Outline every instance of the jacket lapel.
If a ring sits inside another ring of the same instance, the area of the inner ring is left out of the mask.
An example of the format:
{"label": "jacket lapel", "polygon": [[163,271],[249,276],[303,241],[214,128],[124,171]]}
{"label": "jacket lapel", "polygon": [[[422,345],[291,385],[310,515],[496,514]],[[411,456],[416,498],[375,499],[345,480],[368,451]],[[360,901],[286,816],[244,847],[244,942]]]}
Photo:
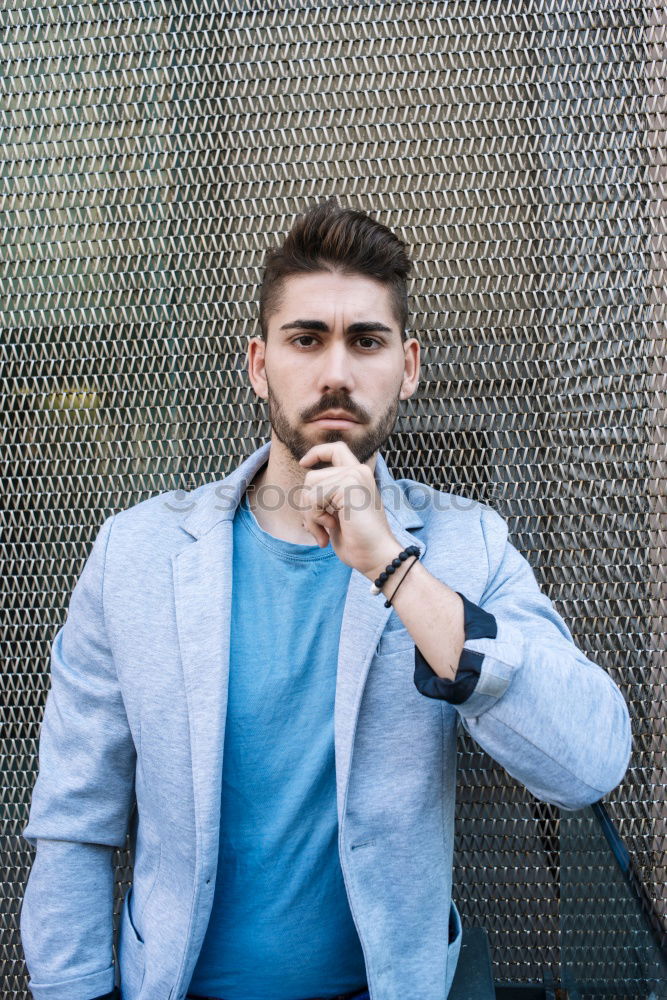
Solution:
{"label": "jacket lapel", "polygon": [[[247,487],[269,456],[270,441],[254,452],[226,478],[193,491],[191,506],[181,526],[195,540],[172,557],[177,629],[183,670],[190,732],[195,821],[202,842],[198,863],[217,857],[222,769],[229,669],[233,527],[234,513]],[[384,607],[384,597],[370,594],[370,582],[358,571],[352,570],[342,619],[336,688],[334,725],[338,818],[342,821],[351,760],[352,747],[363,689],[373,656],[391,609]],[[389,472],[381,454],[377,455],[375,476],[392,532],[401,545],[417,544],[423,554],[426,545],[407,530],[424,525]]]}
{"label": "jacket lapel", "polygon": [[227,701],[231,583],[232,522],[223,519],[205,535],[172,557],[177,629],[184,678],[191,750],[195,827],[203,841],[198,863],[203,859],[216,856],[218,835],[221,786],[221,761]]}
{"label": "jacket lapel", "polygon": [[[351,763],[353,744],[362,696],[369,669],[379,641],[392,608],[385,608],[385,596],[371,594],[369,580],[360,572],[352,570],[342,619],[336,685],[334,727],[338,820],[342,826]],[[422,555],[427,547],[422,540],[413,536],[408,529],[420,528],[424,524],[416,511],[409,505],[402,491],[391,475],[382,456],[378,453],[375,470],[375,477],[393,535],[402,547],[417,544]]]}

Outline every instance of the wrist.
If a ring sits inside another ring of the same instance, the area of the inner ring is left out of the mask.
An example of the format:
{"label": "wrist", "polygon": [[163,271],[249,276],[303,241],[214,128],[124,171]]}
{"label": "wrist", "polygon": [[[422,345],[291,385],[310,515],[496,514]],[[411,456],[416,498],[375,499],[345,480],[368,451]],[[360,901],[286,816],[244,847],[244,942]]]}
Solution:
{"label": "wrist", "polygon": [[[364,574],[372,583],[383,573],[394,559],[398,557],[405,547],[395,540],[392,542],[388,542],[381,555],[380,560],[375,567],[369,570]],[[390,574],[388,579],[382,586],[383,593],[386,585],[392,582],[396,582],[411,559],[408,559],[395,569],[394,573]]]}

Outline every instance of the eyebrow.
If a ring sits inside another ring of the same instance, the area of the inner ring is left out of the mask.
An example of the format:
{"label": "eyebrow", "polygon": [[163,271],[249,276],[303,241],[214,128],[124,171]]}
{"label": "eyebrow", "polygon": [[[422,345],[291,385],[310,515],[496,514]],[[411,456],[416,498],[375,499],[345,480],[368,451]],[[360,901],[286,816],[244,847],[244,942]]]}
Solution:
{"label": "eyebrow", "polygon": [[[325,333],[330,332],[330,328],[325,322],[318,320],[297,319],[280,327],[280,330],[314,330]],[[350,324],[347,328],[347,333],[355,334],[381,331],[391,333],[393,329],[378,321],[361,321]]]}

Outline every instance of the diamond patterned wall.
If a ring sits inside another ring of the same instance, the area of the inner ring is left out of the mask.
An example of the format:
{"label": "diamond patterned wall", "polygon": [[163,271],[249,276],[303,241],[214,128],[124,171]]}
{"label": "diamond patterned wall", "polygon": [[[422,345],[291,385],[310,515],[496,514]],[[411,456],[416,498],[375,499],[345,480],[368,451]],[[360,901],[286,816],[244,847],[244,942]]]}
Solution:
{"label": "diamond patterned wall", "polygon": [[[284,235],[297,211],[331,194],[395,227],[414,247],[411,332],[422,342],[422,378],[418,393],[405,403],[385,455],[396,476],[408,476],[495,504],[582,648],[621,685],[632,714],[635,749],[627,777],[606,803],[666,924],[664,461],[665,309],[665,10],[632,0],[450,0],[446,3],[293,3],[144,0],[81,4],[52,0],[6,0],[0,13],[2,47],[0,165],[4,510],[4,792],[2,943],[4,997],[27,997],[17,915],[33,855],[19,835],[27,820],[51,645],[90,547],[104,517],[159,492],[222,478],[271,433],[264,405],[256,401],[244,368],[247,338],[256,333],[256,298],[264,249]],[[559,969],[559,810],[534,799],[463,733],[460,738],[455,894],[465,924],[482,924],[489,932],[497,981],[531,982]],[[131,876],[127,851],[118,852],[116,918]]]}

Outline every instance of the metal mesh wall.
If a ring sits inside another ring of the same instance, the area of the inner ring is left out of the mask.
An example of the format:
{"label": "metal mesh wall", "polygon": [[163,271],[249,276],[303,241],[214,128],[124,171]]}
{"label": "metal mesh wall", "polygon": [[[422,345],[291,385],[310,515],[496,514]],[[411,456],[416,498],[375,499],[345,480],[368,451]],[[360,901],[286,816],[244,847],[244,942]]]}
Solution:
{"label": "metal mesh wall", "polygon": [[[665,915],[665,665],[660,646],[664,628],[664,233],[664,10],[632,0],[452,0],[446,3],[234,3],[215,0],[66,3],[62,0],[6,0],[0,12],[2,47],[0,165],[4,517],[4,791],[2,949],[4,997],[27,997],[17,918],[32,852],[19,835],[27,820],[52,641],[95,535],[105,516],[161,491],[221,478],[270,435],[270,426],[245,373],[246,338],[256,333],[256,297],[263,251],[286,232],[296,212],[331,193],[398,229],[413,246],[412,331],[422,342],[422,380],[383,453],[395,473],[495,503],[578,642],[622,687],[632,711],[635,748],[628,775],[607,803],[654,902]],[[489,931],[497,980],[529,982],[559,964],[559,812],[533,797],[461,734],[454,892],[465,924],[480,923]],[[126,852],[118,852],[116,916],[131,876]]]}

